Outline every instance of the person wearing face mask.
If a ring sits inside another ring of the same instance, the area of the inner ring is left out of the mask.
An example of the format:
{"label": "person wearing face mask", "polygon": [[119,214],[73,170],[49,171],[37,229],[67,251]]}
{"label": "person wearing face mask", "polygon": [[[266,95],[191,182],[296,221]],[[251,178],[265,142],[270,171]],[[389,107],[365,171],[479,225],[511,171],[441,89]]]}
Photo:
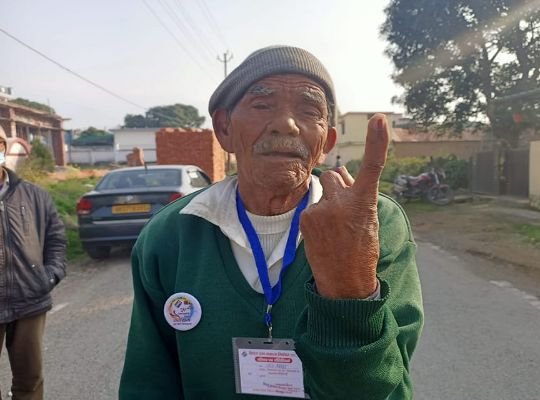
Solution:
{"label": "person wearing face mask", "polygon": [[52,307],[51,291],[66,274],[65,252],[66,246],[65,228],[59,217],[49,193],[35,185],[20,178],[11,170],[4,166],[7,147],[7,136],[0,125],[0,316],[0,356],[5,345],[9,358],[12,375],[11,391],[13,400],[43,400],[42,341],[45,325],[46,314]]}

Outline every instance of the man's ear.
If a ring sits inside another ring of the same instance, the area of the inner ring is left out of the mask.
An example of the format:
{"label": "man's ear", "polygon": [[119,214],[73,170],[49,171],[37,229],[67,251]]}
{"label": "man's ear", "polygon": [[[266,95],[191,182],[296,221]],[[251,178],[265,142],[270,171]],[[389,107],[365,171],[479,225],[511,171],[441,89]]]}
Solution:
{"label": "man's ear", "polygon": [[329,127],[328,129],[326,141],[323,150],[325,154],[327,154],[335,147],[337,139],[337,131],[335,127]]}
{"label": "man's ear", "polygon": [[335,127],[328,127],[327,136],[323,149],[323,151],[320,155],[318,161],[319,164],[323,164],[326,158],[326,156],[334,147],[336,143],[337,139],[337,132]]}
{"label": "man's ear", "polygon": [[213,127],[216,137],[219,142],[221,146],[226,152],[233,153],[233,148],[232,133],[230,129],[230,121],[229,112],[225,109],[221,108],[216,110],[212,115],[212,123]]}

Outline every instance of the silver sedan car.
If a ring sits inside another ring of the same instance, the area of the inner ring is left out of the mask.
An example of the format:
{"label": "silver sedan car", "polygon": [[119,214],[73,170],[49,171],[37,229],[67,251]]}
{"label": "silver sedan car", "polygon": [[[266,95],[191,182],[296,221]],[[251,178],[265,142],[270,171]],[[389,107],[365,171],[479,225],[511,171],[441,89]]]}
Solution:
{"label": "silver sedan car", "polygon": [[91,258],[100,259],[108,257],[113,246],[120,246],[133,245],[146,222],[158,211],[170,202],[203,188],[211,184],[211,180],[199,167],[192,165],[152,165],[154,166],[124,168],[110,171],[99,181],[94,189],[82,196],[77,205],[79,235],[83,248]]}

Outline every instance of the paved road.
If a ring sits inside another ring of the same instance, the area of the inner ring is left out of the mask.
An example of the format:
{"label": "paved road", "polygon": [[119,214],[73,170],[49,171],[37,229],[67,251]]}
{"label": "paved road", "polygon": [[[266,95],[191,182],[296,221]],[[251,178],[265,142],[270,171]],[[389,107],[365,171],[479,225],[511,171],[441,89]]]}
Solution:
{"label": "paved road", "polygon": [[[68,276],[54,292],[55,307],[48,317],[45,339],[45,400],[103,400],[116,399],[116,395],[129,323],[132,299],[131,278],[129,259],[126,254],[121,254],[106,262],[93,264],[85,268],[71,268]],[[8,366],[4,354],[0,363],[0,385],[4,394],[8,389]]]}
{"label": "paved road", "polygon": [[[426,315],[426,325],[423,337],[413,362],[416,398],[422,400],[503,399],[540,400],[540,282],[517,276],[518,272],[494,267],[487,262],[469,256],[457,257],[427,243],[420,243],[418,259],[423,286]],[[55,292],[55,310],[49,315],[46,339],[46,400],[115,400],[128,327],[132,297],[128,255],[122,254],[107,262],[94,264],[84,268],[73,268],[69,276]],[[10,378],[5,356],[0,362],[0,386],[5,392]]]}
{"label": "paved road", "polygon": [[523,281],[527,277],[519,276],[520,272],[496,267],[481,259],[466,255],[457,257],[427,243],[420,243],[418,259],[422,282],[426,320],[425,330],[413,362],[413,373],[416,391],[416,399],[423,400],[445,399],[504,400],[540,400],[540,282]]}

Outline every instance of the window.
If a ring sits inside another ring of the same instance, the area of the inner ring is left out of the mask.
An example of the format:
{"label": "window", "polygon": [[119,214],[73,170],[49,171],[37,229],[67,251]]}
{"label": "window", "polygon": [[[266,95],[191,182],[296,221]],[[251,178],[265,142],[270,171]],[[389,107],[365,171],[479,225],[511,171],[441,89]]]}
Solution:
{"label": "window", "polygon": [[96,188],[99,190],[118,189],[139,188],[162,187],[181,186],[181,175],[180,170],[170,169],[148,169],[147,171],[143,170],[138,170],[115,172],[106,175]]}
{"label": "window", "polygon": [[193,187],[200,188],[208,186],[211,182],[209,178],[203,173],[201,171],[195,170],[188,170],[187,174],[190,179],[191,184]]}

